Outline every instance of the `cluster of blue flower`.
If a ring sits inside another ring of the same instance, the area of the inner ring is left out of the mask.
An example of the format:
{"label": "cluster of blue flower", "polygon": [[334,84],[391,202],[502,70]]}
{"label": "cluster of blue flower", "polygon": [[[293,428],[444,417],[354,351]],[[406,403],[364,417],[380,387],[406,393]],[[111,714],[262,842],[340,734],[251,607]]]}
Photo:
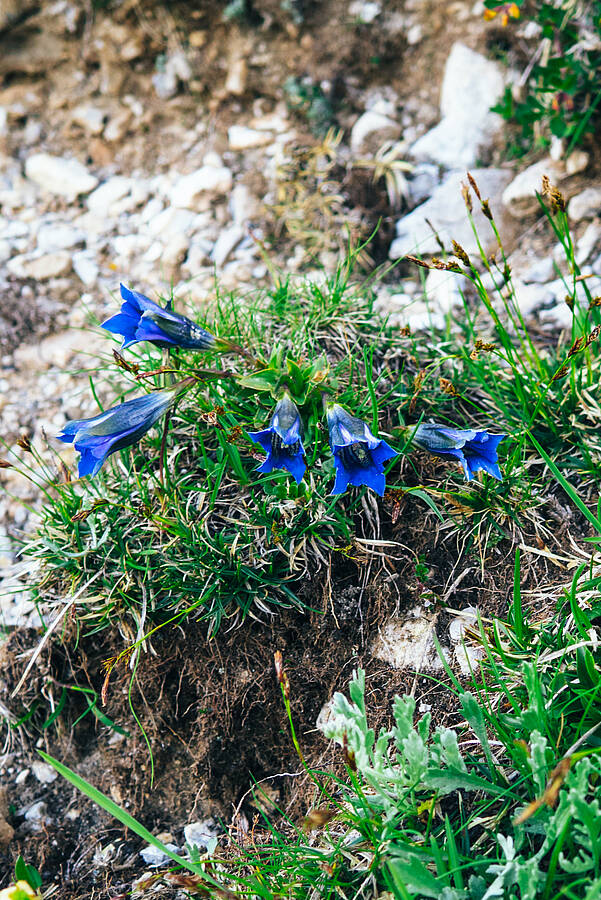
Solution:
{"label": "cluster of blue flower", "polygon": [[[332,403],[327,406],[327,418],[329,433],[329,441],[335,464],[336,478],[332,494],[342,494],[350,484],[355,486],[366,485],[382,496],[385,488],[384,462],[398,454],[384,440],[376,438],[363,421],[351,415],[338,404]],[[306,469],[302,439],[302,425],[299,410],[286,392],[276,405],[269,427],[259,432],[249,432],[249,437],[262,446],[268,456],[259,468],[259,472],[269,472],[276,468],[283,468],[290,472],[298,483],[302,480]]]}
{"label": "cluster of blue flower", "polygon": [[[166,412],[181,393],[181,383],[123,403],[92,418],[68,422],[58,436],[61,441],[73,444],[80,453],[79,476],[94,476],[111,453],[136,443]],[[374,436],[368,426],[336,403],[328,403],[326,409],[330,448],[334,459],[336,475],[332,494],[341,494],[350,486],[366,485],[382,497],[385,490],[384,464],[398,454],[387,442]],[[173,312],[169,303],[164,309],[143,295],[121,285],[122,306],[120,312],[103,323],[104,328],[123,337],[123,349],[141,341],[148,341],[160,347],[206,350],[227,348],[230,344],[221,340],[186,317]],[[458,460],[468,481],[480,469],[501,480],[497,454],[498,443],[507,435],[451,427],[436,423],[423,423],[409,428],[409,442],[439,457]],[[302,423],[300,412],[287,391],[278,400],[268,428],[257,432],[248,432],[248,436],[262,447],[267,456],[257,470],[265,473],[277,468],[287,470],[299,484],[306,470]]]}

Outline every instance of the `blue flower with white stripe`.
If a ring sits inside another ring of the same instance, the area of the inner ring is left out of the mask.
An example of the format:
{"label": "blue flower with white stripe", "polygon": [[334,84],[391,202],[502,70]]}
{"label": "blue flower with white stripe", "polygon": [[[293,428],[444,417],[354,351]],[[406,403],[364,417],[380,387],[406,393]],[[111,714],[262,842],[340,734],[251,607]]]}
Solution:
{"label": "blue flower with white stripe", "polygon": [[338,404],[330,404],[327,409],[327,417],[330,445],[334,457],[336,476],[332,494],[342,494],[349,485],[358,486],[365,485],[382,497],[386,486],[384,468],[384,463],[398,454],[384,440],[376,438],[364,422],[353,416]]}
{"label": "blue flower with white stripe", "polygon": [[498,480],[503,479],[498,462],[498,445],[508,435],[504,434],[493,434],[485,430],[461,429],[436,423],[424,423],[417,426],[412,436],[412,443],[438,457],[457,460],[462,466],[466,479],[471,480],[478,471],[482,470]]}
{"label": "blue flower with white stripe", "polygon": [[289,394],[285,394],[277,403],[268,428],[257,432],[248,432],[248,436],[262,447],[267,454],[265,461],[258,467],[257,471],[267,473],[279,467],[287,470],[299,484],[306,470],[304,459],[304,449],[302,441],[302,424],[299,411]]}
{"label": "blue flower with white stripe", "polygon": [[178,347],[184,349],[208,350],[217,349],[219,343],[214,335],[204,329],[188,318],[172,312],[170,303],[164,308],[140,293],[131,290],[120,284],[120,290],[123,301],[120,312],[103,322],[102,327],[111,332],[123,336],[122,348],[126,348],[138,342],[148,341],[162,348]]}
{"label": "blue flower with white stripe", "polygon": [[164,390],[154,392],[125,402],[89,419],[75,420],[68,422],[57,437],[61,441],[73,444],[76,450],[81,453],[78,472],[79,476],[95,476],[109,455],[121,449],[135,444],[164,414],[176,398],[178,390]]}

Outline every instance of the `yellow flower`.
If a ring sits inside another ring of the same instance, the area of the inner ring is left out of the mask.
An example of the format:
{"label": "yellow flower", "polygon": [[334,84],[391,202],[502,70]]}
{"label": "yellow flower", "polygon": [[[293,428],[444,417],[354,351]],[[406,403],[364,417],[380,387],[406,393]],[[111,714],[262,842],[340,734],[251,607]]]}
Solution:
{"label": "yellow flower", "polygon": [[483,16],[483,17],[485,21],[489,21],[495,18],[497,14],[497,11],[492,9],[485,9]]}
{"label": "yellow flower", "polygon": [[516,3],[511,3],[508,10],[509,16],[517,20],[520,16],[520,12],[519,8]]}

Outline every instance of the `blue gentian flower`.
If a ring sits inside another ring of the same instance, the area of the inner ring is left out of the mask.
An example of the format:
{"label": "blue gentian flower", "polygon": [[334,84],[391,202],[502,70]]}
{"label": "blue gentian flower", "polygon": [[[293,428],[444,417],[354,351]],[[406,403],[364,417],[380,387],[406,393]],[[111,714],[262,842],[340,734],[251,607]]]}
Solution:
{"label": "blue gentian flower", "polygon": [[303,478],[306,468],[303,457],[305,452],[302,442],[302,425],[298,409],[288,394],[284,395],[277,403],[268,428],[257,432],[248,432],[248,436],[265,450],[267,457],[257,471],[265,473],[271,472],[275,468],[282,468],[287,470],[295,479],[298,484]]}
{"label": "blue gentian flower", "polygon": [[67,423],[57,438],[66,443],[72,443],[81,454],[78,473],[79,477],[96,475],[107,457],[118,450],[136,443],[167,410],[174,401],[178,391],[172,389],[155,392],[130,400],[108,410],[90,419],[75,420]]}
{"label": "blue gentian flower", "polygon": [[140,293],[130,290],[121,283],[120,290],[124,302],[119,313],[102,322],[102,327],[123,337],[122,349],[141,341],[148,341],[160,347],[179,347],[185,349],[209,350],[217,348],[219,343],[213,335],[186,317],[172,312],[169,304],[164,308]]}
{"label": "blue gentian flower", "polygon": [[336,477],[332,494],[342,494],[350,484],[355,486],[366,485],[382,497],[386,485],[383,463],[398,454],[384,440],[376,438],[363,421],[351,415],[338,404],[331,404],[327,410],[327,416],[330,444],[336,468]]}
{"label": "blue gentian flower", "polygon": [[444,458],[454,458],[461,463],[466,479],[470,481],[477,471],[483,470],[498,480],[503,479],[498,464],[498,445],[508,435],[504,434],[492,434],[487,431],[478,431],[470,429],[460,429],[436,423],[425,423],[417,426],[412,437],[413,443],[435,455]]}

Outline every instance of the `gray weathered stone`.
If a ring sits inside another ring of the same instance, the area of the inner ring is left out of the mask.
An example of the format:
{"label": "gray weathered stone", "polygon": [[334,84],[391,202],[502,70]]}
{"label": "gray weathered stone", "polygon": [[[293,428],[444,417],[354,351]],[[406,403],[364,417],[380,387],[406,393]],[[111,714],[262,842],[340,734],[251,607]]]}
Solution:
{"label": "gray weathered stone", "polygon": [[499,115],[491,112],[490,108],[501,95],[504,87],[504,75],[499,65],[460,43],[455,43],[452,48],[446,64],[441,94],[440,108],[442,119],[436,126],[416,141],[410,149],[414,159],[434,161],[449,168],[463,168],[473,166],[501,128],[504,121]]}
{"label": "gray weathered stone", "polygon": [[56,194],[72,200],[81,194],[86,194],[92,191],[98,184],[98,179],[93,175],[77,160],[58,157],[45,153],[37,153],[29,156],[25,164],[25,172],[28,178],[50,193]]}
{"label": "gray weathered stone", "polygon": [[511,181],[503,192],[502,201],[509,213],[517,218],[536,213],[542,211],[536,194],[541,193],[543,176],[547,175],[553,184],[559,183],[565,176],[565,169],[562,163],[557,162],[548,157],[524,169]]}
{"label": "gray weathered stone", "polygon": [[[392,260],[408,255],[440,255],[440,249],[428,222],[432,223],[445,245],[452,252],[451,240],[456,239],[468,254],[478,253],[477,243],[470,225],[461,193],[461,186],[466,177],[460,173],[452,173],[434,191],[430,199],[399,220],[396,227],[397,235],[390,248],[389,255]],[[491,168],[471,171],[478,184],[483,198],[490,199],[491,208],[503,233],[501,193],[512,175],[504,170]],[[481,212],[476,202],[474,206],[474,219],[485,248],[496,246],[496,240],[488,222]]]}
{"label": "gray weathered stone", "polygon": [[571,198],[568,205],[568,216],[573,221],[579,221],[592,218],[600,214],[601,210],[601,187],[589,187]]}
{"label": "gray weathered stone", "polygon": [[175,207],[194,210],[207,209],[216,195],[225,195],[231,190],[233,181],[231,170],[223,166],[216,166],[206,165],[189,174],[181,176],[177,179],[170,192],[171,204]]}

